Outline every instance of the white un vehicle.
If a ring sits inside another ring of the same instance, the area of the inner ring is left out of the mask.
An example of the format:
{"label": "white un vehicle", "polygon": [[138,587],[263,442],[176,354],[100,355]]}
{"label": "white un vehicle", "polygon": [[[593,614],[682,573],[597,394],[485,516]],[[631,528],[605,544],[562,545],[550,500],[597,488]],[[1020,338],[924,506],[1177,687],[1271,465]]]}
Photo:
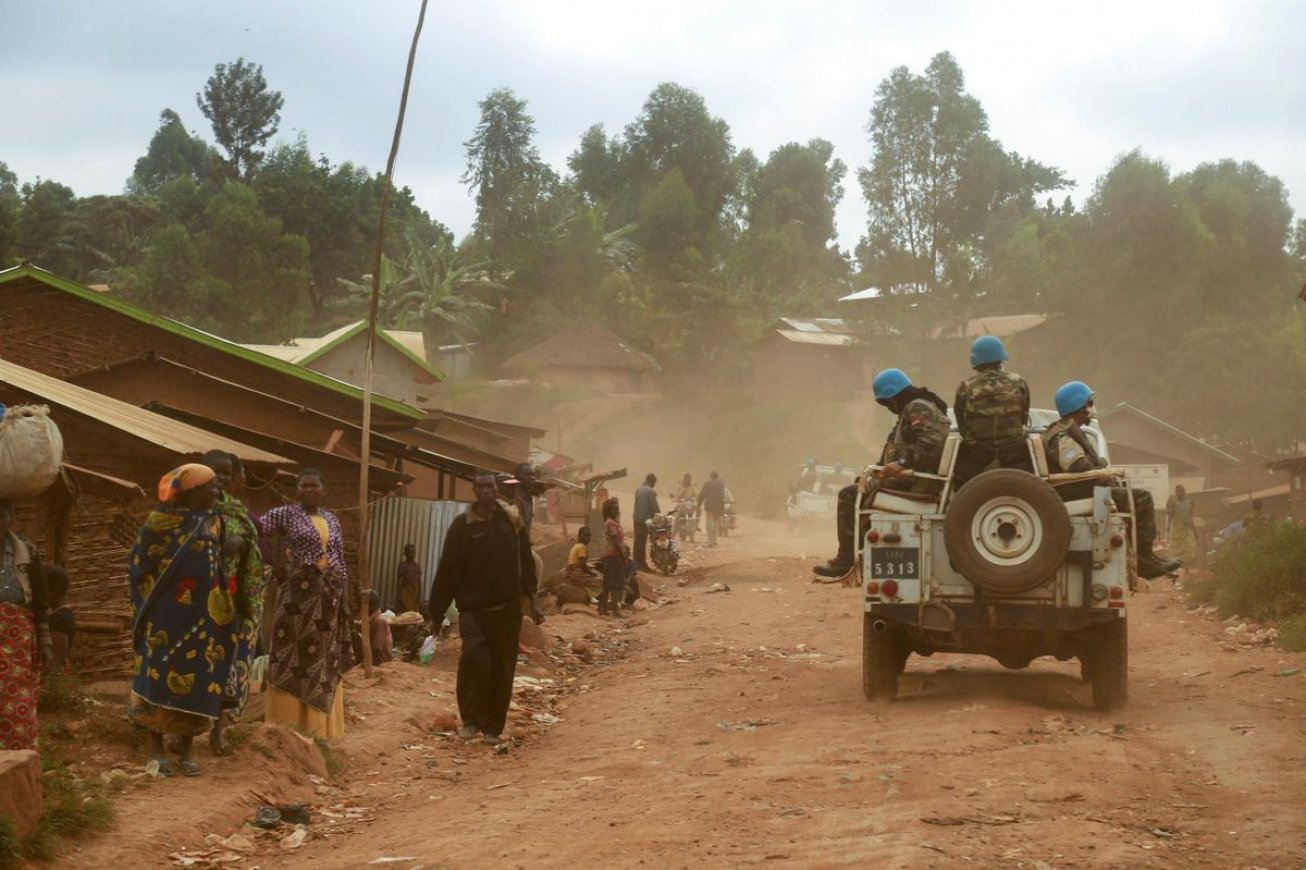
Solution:
{"label": "white un vehicle", "polygon": [[[861,511],[865,532],[856,546],[864,593],[863,692],[868,700],[893,698],[909,656],[945,652],[989,655],[1008,668],[1021,669],[1040,656],[1080,660],[1082,677],[1091,683],[1094,705],[1101,710],[1115,709],[1127,700],[1128,668],[1126,608],[1137,559],[1128,515],[1118,512],[1109,492],[1110,476],[1121,472],[1109,468],[1081,474],[1049,474],[1040,434],[1058,417],[1053,411],[1033,410],[1027,436],[1037,475],[1003,468],[984,472],[954,494],[950,482],[961,436],[949,435],[936,474],[915,473],[937,485],[932,495],[880,490]],[[1058,495],[1057,487],[1085,481],[1094,481],[1093,497],[1066,502]],[[1105,439],[1095,423],[1084,429],[1096,441],[1099,456],[1110,459]]]}

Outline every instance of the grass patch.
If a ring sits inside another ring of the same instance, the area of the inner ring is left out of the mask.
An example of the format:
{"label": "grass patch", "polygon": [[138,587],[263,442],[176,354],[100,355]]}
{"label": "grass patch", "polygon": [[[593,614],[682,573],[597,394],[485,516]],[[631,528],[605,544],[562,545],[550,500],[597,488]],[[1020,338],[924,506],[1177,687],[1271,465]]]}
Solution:
{"label": "grass patch", "polygon": [[7,818],[0,818],[0,870],[6,870],[21,867],[23,862],[23,852],[22,845],[16,834],[12,821]]}
{"label": "grass patch", "polygon": [[57,674],[43,674],[38,697],[38,710],[41,714],[64,713],[79,710],[83,705],[83,694],[79,683],[73,675],[55,673]]}
{"label": "grass patch", "polygon": [[1279,624],[1280,642],[1287,649],[1306,650],[1306,530],[1284,523],[1278,523],[1259,530],[1224,548],[1216,559],[1210,580],[1192,587],[1191,594],[1195,600],[1215,605],[1222,616],[1236,615],[1260,622],[1271,621]]}
{"label": "grass patch", "polygon": [[328,773],[333,778],[338,777],[344,770],[344,766],[325,739],[319,736],[313,736],[312,740],[322,754]]}
{"label": "grass patch", "polygon": [[26,838],[19,841],[9,820],[0,820],[0,868],[20,867],[27,861],[51,861],[56,858],[59,845],[66,840],[80,840],[110,827],[114,818],[114,807],[97,786],[77,779],[57,755],[43,750],[42,763],[44,774],[42,778],[42,815],[36,826]]}

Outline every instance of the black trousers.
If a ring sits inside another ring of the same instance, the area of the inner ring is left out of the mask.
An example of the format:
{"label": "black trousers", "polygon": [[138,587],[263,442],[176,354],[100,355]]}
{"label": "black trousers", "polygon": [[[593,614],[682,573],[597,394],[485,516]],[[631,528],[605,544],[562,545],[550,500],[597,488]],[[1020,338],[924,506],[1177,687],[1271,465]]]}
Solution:
{"label": "black trousers", "polygon": [[[1140,489],[1132,489],[1134,520],[1136,541],[1139,546],[1149,550],[1157,535],[1155,516],[1154,501],[1150,492]],[[1093,497],[1094,484],[1090,480],[1057,488],[1063,500],[1070,501]],[[1129,496],[1130,490],[1123,487],[1111,487],[1111,496],[1118,510],[1123,513],[1130,513]]]}
{"label": "black trousers", "polygon": [[[857,482],[840,489],[837,497],[836,508],[836,517],[838,541],[838,554],[835,561],[851,563],[854,551],[855,520],[859,503]],[[911,490],[913,485],[910,481],[898,478],[878,481],[872,490],[862,497],[862,504],[866,503],[875,489],[894,490]],[[867,523],[864,519],[861,524],[863,533]]]}
{"label": "black trousers", "polygon": [[953,474],[953,485],[957,489],[990,467],[1010,468],[1035,473],[1027,442],[1021,441],[995,447],[972,443],[968,444],[964,443],[959,447]]}
{"label": "black trousers", "polygon": [[456,693],[462,723],[490,734],[501,734],[505,726],[512,695],[522,615],[519,603],[514,601],[496,610],[459,612],[459,626],[462,648],[458,667]]}
{"label": "black trousers", "polygon": [[641,568],[647,568],[647,527],[644,521],[634,521],[634,556],[637,565]]}

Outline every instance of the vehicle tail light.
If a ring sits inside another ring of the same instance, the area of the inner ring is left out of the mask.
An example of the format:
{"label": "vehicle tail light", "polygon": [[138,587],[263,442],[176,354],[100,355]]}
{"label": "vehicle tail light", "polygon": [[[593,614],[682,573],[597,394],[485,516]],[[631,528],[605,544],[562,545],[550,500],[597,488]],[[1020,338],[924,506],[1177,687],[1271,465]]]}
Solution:
{"label": "vehicle tail light", "polygon": [[1123,598],[1123,588],[1118,586],[1116,587],[1111,587],[1109,591],[1110,598],[1114,600],[1118,600]]}
{"label": "vehicle tail light", "polygon": [[872,595],[878,595],[880,592],[880,583],[873,581],[867,584],[867,594]]}
{"label": "vehicle tail light", "polygon": [[1091,590],[1093,601],[1103,601],[1107,599],[1108,595],[1108,591],[1106,586],[1102,584],[1093,584]]}
{"label": "vehicle tail light", "polygon": [[880,535],[878,531],[874,530],[870,530],[865,537],[867,541],[872,544],[878,543],[880,539]]}
{"label": "vehicle tail light", "polygon": [[899,586],[896,580],[885,580],[881,586],[884,596],[889,597],[895,597],[899,590]]}
{"label": "vehicle tail light", "polygon": [[1124,545],[1125,541],[1123,536],[1119,534],[1115,534],[1111,536],[1109,543],[1113,549],[1118,549]]}

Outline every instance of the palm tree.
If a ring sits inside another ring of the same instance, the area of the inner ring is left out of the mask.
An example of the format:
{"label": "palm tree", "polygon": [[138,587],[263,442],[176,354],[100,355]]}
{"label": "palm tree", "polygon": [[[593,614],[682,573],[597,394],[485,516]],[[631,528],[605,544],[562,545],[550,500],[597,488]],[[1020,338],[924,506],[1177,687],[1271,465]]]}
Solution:
{"label": "palm tree", "polygon": [[[489,277],[486,261],[464,262],[463,255],[446,236],[431,244],[423,243],[412,228],[406,228],[406,252],[397,264],[383,254],[381,268],[381,292],[378,310],[379,323],[383,328],[402,329],[419,329],[437,343],[451,339],[464,345],[484,332],[494,307],[476,296],[479,291],[503,291],[503,285]],[[354,298],[370,299],[372,275],[366,273],[360,282],[338,280]]]}

